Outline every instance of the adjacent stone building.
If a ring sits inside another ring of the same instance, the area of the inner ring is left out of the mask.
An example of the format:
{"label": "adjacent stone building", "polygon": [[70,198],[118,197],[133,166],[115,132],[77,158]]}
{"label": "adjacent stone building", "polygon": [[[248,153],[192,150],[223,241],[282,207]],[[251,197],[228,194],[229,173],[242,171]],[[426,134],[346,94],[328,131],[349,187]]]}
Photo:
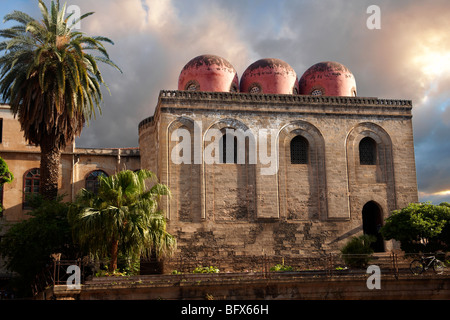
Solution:
{"label": "adjacent stone building", "polygon": [[169,231],[177,237],[180,257],[221,257],[274,255],[291,256],[310,256],[336,252],[353,236],[365,233],[377,236],[376,251],[391,250],[395,244],[381,240],[378,230],[391,211],[418,201],[412,125],[411,101],[358,97],[355,80],[351,72],[343,65],[335,62],[318,63],[307,70],[299,80],[294,70],[286,63],[277,59],[262,59],[249,66],[238,83],[237,73],[229,62],[217,56],[204,55],[192,59],[180,73],[178,91],[161,91],[154,115],[142,121],[139,126],[139,140],[141,167],[155,171],[162,183],[168,184],[173,196],[162,203],[168,219]]}
{"label": "adjacent stone building", "polygon": [[[0,201],[4,209],[0,217],[0,241],[3,234],[11,224],[27,219],[30,209],[26,202],[27,195],[40,192],[40,148],[26,142],[21,131],[20,124],[14,117],[8,105],[0,105],[0,155],[6,162],[14,177],[12,183],[4,184],[0,191]],[[140,170],[139,148],[77,148],[74,143],[66,148],[63,152],[61,158],[59,181],[59,194],[64,196],[64,200],[73,201],[80,189],[85,188],[94,191],[98,188],[97,175],[111,175],[123,169]],[[3,278],[9,279],[9,275],[6,275],[1,257],[0,258],[0,290]]]}
{"label": "adjacent stone building", "polygon": [[[12,183],[5,184],[0,192],[0,197],[4,210],[3,215],[0,219],[1,225],[20,221],[26,218],[29,209],[26,204],[26,195],[39,192],[40,186],[40,148],[26,142],[21,131],[20,124],[14,117],[8,105],[0,105],[0,121],[1,125],[0,136],[0,155],[6,162],[10,170],[15,175]],[[95,180],[99,174],[110,175],[124,169],[136,170],[140,168],[139,148],[77,148],[74,143],[63,150],[60,167],[59,194],[64,196],[67,201],[73,200],[81,188],[87,188],[94,191],[98,186]]]}

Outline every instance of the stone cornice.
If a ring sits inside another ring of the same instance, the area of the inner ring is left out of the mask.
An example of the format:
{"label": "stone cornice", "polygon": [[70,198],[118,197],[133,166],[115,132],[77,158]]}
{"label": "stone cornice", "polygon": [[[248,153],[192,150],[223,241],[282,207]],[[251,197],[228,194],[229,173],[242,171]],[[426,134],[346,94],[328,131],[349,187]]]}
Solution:
{"label": "stone cornice", "polygon": [[386,99],[380,99],[372,97],[347,97],[325,96],[292,95],[276,94],[255,94],[243,93],[221,92],[184,91],[172,90],[162,90],[159,96],[159,100],[167,100],[174,99],[179,100],[202,101],[223,101],[242,102],[246,103],[250,102],[259,103],[264,102],[286,104],[313,104],[350,105],[359,105],[390,106],[401,106],[403,107],[412,106],[412,100]]}
{"label": "stone cornice", "polygon": [[[238,111],[235,106],[242,108],[241,112],[248,112],[252,111],[259,112],[300,112],[306,114],[343,114],[351,115],[352,111],[342,112],[345,107],[353,110],[355,114],[371,116],[381,116],[383,115],[407,117],[411,117],[412,104],[412,100],[388,99],[380,99],[372,97],[351,97],[329,96],[289,95],[281,94],[258,94],[222,92],[186,91],[172,90],[162,90],[159,95],[158,104],[154,115],[143,120],[139,123],[139,131],[149,126],[153,125],[161,110],[163,103],[166,103],[165,110],[180,109],[211,109],[211,105],[215,106],[214,112],[221,110]],[[366,109],[378,110],[374,113]],[[259,107],[257,110],[254,109],[255,105]],[[222,105],[225,101],[226,105]]]}

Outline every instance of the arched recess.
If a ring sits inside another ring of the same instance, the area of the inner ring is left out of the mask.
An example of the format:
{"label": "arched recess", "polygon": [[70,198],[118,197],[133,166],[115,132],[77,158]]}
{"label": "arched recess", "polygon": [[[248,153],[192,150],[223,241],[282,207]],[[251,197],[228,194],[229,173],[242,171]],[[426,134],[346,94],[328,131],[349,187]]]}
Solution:
{"label": "arched recess", "polygon": [[376,241],[370,244],[374,252],[385,252],[385,247],[383,238],[380,232],[380,228],[382,227],[383,223],[383,211],[381,207],[377,202],[373,201],[369,201],[363,206],[361,214],[362,215],[362,219],[363,233],[371,236],[375,237]]}
{"label": "arched recess", "polygon": [[[299,120],[290,123],[283,127],[279,135],[279,163],[278,178],[280,194],[280,216],[287,219],[309,220],[314,219],[326,219],[328,215],[327,192],[325,161],[325,144],[324,139],[320,131],[315,126],[305,121]],[[307,159],[301,159],[307,161],[292,161],[291,147],[292,141],[297,137],[301,137],[307,147]]]}
{"label": "arched recess", "polygon": [[[254,218],[256,210],[255,196],[256,180],[255,172],[256,164],[256,141],[253,132],[243,123],[237,119],[226,118],[213,123],[207,128],[203,137],[204,162],[203,163],[204,168],[205,202],[205,219],[219,221],[247,221]],[[237,150],[236,160],[229,163],[224,163],[223,158],[219,151],[224,150],[221,146],[225,134],[232,145],[235,140],[236,148],[226,151]],[[232,139],[234,135],[237,139]]]}
{"label": "arched recess", "polygon": [[181,221],[192,222],[200,221],[202,215],[201,174],[201,150],[195,147],[196,140],[194,134],[200,135],[199,139],[201,139],[201,133],[197,133],[195,129],[196,123],[191,119],[187,117],[179,117],[168,126],[168,137],[167,141],[168,147],[167,163],[168,181],[168,185],[171,191],[172,195],[169,201],[168,211],[167,215],[169,219],[173,219]]}
{"label": "arched recess", "polygon": [[[392,145],[390,136],[380,125],[369,122],[359,123],[351,129],[347,137],[346,144],[347,167],[350,201],[354,214],[360,213],[358,207],[361,200],[369,194],[373,195],[385,200],[388,212],[393,211],[396,207],[395,182]],[[360,150],[361,141],[369,137],[375,144],[374,148],[375,154],[373,163],[366,163],[361,161]]]}
{"label": "arched recess", "polygon": [[98,176],[103,176],[108,177],[109,175],[103,170],[93,170],[88,173],[85,178],[85,189],[95,194],[99,193],[98,192],[99,186]]}

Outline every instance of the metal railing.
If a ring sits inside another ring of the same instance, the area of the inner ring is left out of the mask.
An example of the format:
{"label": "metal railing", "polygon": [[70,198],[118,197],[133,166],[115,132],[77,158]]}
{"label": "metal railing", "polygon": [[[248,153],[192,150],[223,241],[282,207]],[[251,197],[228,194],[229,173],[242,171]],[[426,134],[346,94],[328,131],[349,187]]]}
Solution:
{"label": "metal railing", "polygon": [[[351,277],[367,275],[367,267],[372,264],[379,267],[383,275],[390,275],[397,278],[402,275],[414,276],[409,269],[410,262],[421,255],[389,252],[380,254],[364,255],[345,255],[334,253],[317,256],[300,257],[296,256],[271,256],[267,255],[255,256],[236,256],[223,258],[213,257],[189,257],[181,256],[166,260],[159,265],[164,265],[164,268],[149,268],[153,271],[139,275],[153,275],[155,280],[159,277],[166,281],[171,277],[175,282],[181,279],[197,276],[192,272],[199,267],[208,267],[212,266],[218,269],[217,277],[225,281],[239,277],[273,279],[280,279],[290,277],[322,277],[326,278],[337,277]],[[68,271],[68,267],[74,265],[79,266],[81,273],[81,283],[95,275],[95,269],[102,263],[78,260],[56,260],[39,274],[33,284],[33,292],[36,294],[51,286],[58,285],[65,285],[72,273]],[[151,261],[141,261],[141,272],[145,269],[145,263],[159,264],[156,260]],[[448,266],[444,272],[444,277],[450,274]],[[433,277],[436,273],[428,272],[425,276]],[[445,258],[440,257],[441,261],[445,262]]]}
{"label": "metal railing", "polygon": [[74,265],[80,267],[81,282],[83,282],[85,278],[85,264],[82,263],[81,259],[75,260],[63,260],[55,259],[52,263],[48,265],[36,276],[35,280],[32,285],[32,291],[34,295],[45,290],[46,288],[57,285],[66,285],[68,279],[73,272],[68,272],[68,268]]}

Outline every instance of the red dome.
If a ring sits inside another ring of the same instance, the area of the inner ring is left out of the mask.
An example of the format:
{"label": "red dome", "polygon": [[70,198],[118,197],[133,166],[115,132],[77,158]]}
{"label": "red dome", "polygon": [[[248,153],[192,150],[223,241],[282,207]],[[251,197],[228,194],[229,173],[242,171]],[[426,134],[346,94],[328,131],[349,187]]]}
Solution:
{"label": "red dome", "polygon": [[250,65],[243,73],[240,84],[240,91],[243,92],[271,94],[298,94],[298,79],[296,73],[289,64],[279,59],[265,58],[257,61]]}
{"label": "red dome", "polygon": [[215,92],[237,92],[239,84],[237,74],[233,66],[229,62],[222,58],[214,55],[201,55],[191,60],[185,65],[180,74],[178,84],[178,90],[208,91]]}
{"label": "red dome", "polygon": [[331,62],[321,62],[314,65],[305,72],[300,79],[299,84],[299,93],[303,95],[315,95],[338,96],[356,96],[356,82],[354,77],[350,70],[342,64],[335,62]]}

